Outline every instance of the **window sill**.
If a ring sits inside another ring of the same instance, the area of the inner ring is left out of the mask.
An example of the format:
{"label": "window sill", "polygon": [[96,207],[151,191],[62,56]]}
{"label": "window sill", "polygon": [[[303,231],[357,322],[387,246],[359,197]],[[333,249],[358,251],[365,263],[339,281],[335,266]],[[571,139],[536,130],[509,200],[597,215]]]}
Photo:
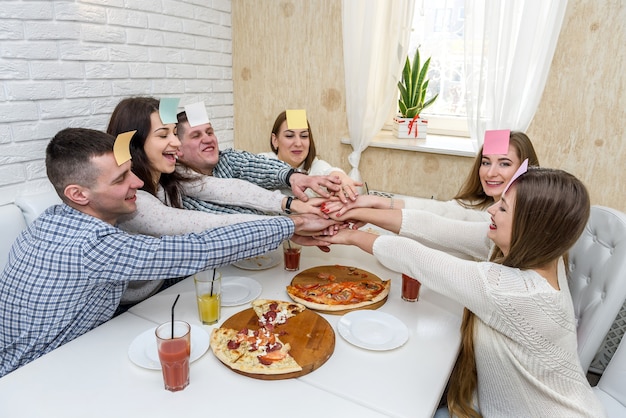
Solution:
{"label": "window sill", "polygon": [[[452,155],[472,158],[476,156],[472,141],[468,138],[435,134],[428,134],[426,139],[400,139],[394,136],[391,130],[382,130],[373,138],[369,145],[371,147],[393,149],[408,151],[422,152],[439,154]],[[350,144],[349,138],[341,138],[341,144]]]}

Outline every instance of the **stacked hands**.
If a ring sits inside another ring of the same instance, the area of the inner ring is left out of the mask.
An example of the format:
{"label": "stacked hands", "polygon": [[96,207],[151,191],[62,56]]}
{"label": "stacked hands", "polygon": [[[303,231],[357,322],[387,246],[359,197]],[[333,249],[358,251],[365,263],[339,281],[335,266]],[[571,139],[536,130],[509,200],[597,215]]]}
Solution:
{"label": "stacked hands", "polygon": [[344,229],[358,229],[367,223],[357,219],[358,213],[355,209],[364,208],[389,209],[391,206],[389,198],[371,195],[356,195],[352,198],[348,198],[346,193],[341,196],[331,195],[327,198],[309,198],[307,202],[297,201],[299,205],[292,204],[292,208],[300,214],[291,216],[297,226],[293,241],[303,245],[315,245],[325,252],[330,251],[329,244],[339,244],[344,243],[340,231]]}

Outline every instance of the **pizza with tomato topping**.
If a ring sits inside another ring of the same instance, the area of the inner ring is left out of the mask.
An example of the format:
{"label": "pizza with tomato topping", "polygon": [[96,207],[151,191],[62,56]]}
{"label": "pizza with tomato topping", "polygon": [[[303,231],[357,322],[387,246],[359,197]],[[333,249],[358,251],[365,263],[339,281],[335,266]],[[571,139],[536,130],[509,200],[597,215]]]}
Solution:
{"label": "pizza with tomato topping", "polygon": [[244,328],[239,330],[227,328],[217,328],[212,331],[210,345],[213,352],[220,361],[235,370],[253,374],[283,374],[301,371],[302,367],[289,355],[290,345],[282,342],[279,338],[279,334],[273,333],[276,327],[286,323],[288,319],[305,310],[305,306],[292,302],[257,299],[251,303],[254,311],[258,318],[259,329]]}
{"label": "pizza with tomato topping", "polygon": [[277,335],[265,328],[254,330],[246,329],[238,330],[223,328],[215,328],[211,335],[211,347],[217,358],[232,369],[247,373],[260,374],[281,374],[302,371],[301,366],[289,354],[290,346],[281,342]]}
{"label": "pizza with tomato topping", "polygon": [[293,300],[311,309],[326,311],[340,311],[365,307],[376,303],[386,298],[389,293],[391,281],[358,280],[354,281],[319,283],[310,283],[294,284],[287,286],[287,292]]}

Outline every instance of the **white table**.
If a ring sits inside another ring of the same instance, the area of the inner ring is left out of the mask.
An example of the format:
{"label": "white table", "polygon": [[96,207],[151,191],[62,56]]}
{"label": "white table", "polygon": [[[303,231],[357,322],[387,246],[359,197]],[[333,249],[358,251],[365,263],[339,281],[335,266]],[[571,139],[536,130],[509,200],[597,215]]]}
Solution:
{"label": "white table", "polygon": [[[336,333],[335,351],[329,360],[317,370],[295,380],[346,399],[387,416],[408,417],[430,417],[436,409],[455,361],[460,341],[460,328],[462,308],[458,303],[422,287],[419,302],[405,302],[400,298],[401,286],[400,274],[387,269],[372,256],[354,247],[336,245],[331,247],[331,253],[324,253],[314,247],[304,247],[301,260],[301,270],[316,266],[338,264],[355,266],[371,272],[385,280],[392,279],[392,287],[387,301],[379,310],[393,315],[402,320],[409,329],[409,339],[404,346],[388,351],[372,351],[356,347],[344,340],[337,331],[338,315],[321,314],[332,326]],[[167,321],[170,315],[170,308],[177,294],[181,295],[176,307],[176,317],[200,326],[192,278],[179,283],[130,309],[133,314],[158,323]],[[249,271],[230,266],[217,269],[224,276],[245,276],[257,280],[263,287],[261,297],[282,300],[290,300],[284,288],[298,272],[286,272],[282,263],[268,270]],[[204,326],[208,333],[234,314],[250,306],[223,307],[220,321],[216,326]],[[220,361],[209,355],[217,368]]]}
{"label": "white table", "polygon": [[[371,256],[353,247],[333,246],[330,254],[324,254],[316,248],[304,248],[300,269],[321,265],[354,265],[393,281],[388,301],[379,309],[400,318],[410,329],[409,342],[395,350],[380,352],[364,350],[348,343],[337,332],[335,351],[329,360],[317,370],[297,379],[266,381],[246,377],[235,373],[220,363],[209,351],[191,365],[190,384],[184,391],[172,393],[163,389],[161,372],[138,367],[128,359],[128,347],[136,336],[170,318],[170,308],[176,294],[182,294],[176,306],[176,317],[200,326],[192,280],[187,279],[139,304],[112,320],[0,379],[0,417],[122,417],[129,416],[172,417],[174,413],[191,416],[251,416],[268,417],[286,414],[299,417],[349,417],[428,417],[432,415],[446,383],[458,350],[461,306],[422,287],[419,303],[410,303],[400,300],[400,275],[385,268]],[[259,281],[263,287],[261,297],[288,300],[285,287],[296,273],[283,271],[282,263],[272,269],[257,271],[248,271],[229,266],[219,269],[224,276],[247,276]],[[223,307],[220,323],[249,306]],[[335,330],[340,316],[323,314]],[[214,326],[203,326],[209,334]]]}

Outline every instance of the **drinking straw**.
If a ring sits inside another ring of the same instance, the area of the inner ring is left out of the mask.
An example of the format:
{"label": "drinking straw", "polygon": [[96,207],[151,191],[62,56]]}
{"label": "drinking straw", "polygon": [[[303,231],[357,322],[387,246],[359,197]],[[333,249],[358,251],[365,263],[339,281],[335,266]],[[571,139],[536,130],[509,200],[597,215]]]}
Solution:
{"label": "drinking straw", "polygon": [[212,281],[211,284],[210,295],[212,298],[213,290],[213,286],[215,278],[216,271],[214,268]]}
{"label": "drinking straw", "polygon": [[172,306],[171,311],[171,339],[175,338],[174,337],[174,309],[177,302],[180,296],[180,294],[178,294]]}
{"label": "drinking straw", "polygon": [[366,194],[369,195],[370,193],[369,194],[369,189],[367,183],[368,182],[364,182],[365,190],[366,190]]}

